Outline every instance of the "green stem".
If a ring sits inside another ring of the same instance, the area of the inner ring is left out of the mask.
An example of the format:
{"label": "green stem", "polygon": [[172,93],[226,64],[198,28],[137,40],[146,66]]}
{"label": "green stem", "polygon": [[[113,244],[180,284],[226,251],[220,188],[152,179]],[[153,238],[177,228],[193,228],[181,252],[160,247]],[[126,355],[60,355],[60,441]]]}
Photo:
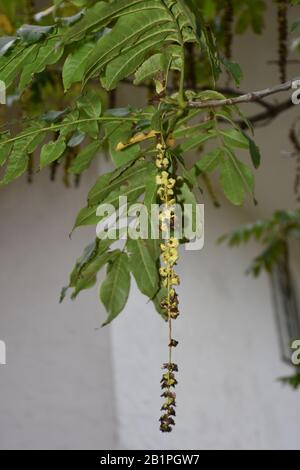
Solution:
{"label": "green stem", "polygon": [[54,125],[43,128],[25,133],[4,141],[0,142],[0,146],[20,140],[33,135],[45,132],[59,130],[63,127],[79,124],[92,121],[118,122],[119,121],[123,122],[124,120],[128,121],[133,122],[137,121],[137,118],[119,117],[121,118],[111,117],[100,117],[96,118],[91,118],[81,119],[66,123],[62,123],[57,125]]}
{"label": "green stem", "polygon": [[184,90],[185,78],[185,62],[184,47],[182,44],[182,67],[180,79],[179,93],[178,100],[179,104],[181,108],[185,108],[186,107],[186,103]]}
{"label": "green stem", "polygon": [[176,25],[176,27],[178,35],[178,41],[181,47],[182,63],[182,68],[180,76],[179,92],[178,97],[178,103],[181,109],[186,107],[186,103],[184,90],[185,78],[185,56],[184,41],[182,33],[180,27],[174,14],[173,14],[171,10],[166,4],[164,0],[162,0],[162,4]]}

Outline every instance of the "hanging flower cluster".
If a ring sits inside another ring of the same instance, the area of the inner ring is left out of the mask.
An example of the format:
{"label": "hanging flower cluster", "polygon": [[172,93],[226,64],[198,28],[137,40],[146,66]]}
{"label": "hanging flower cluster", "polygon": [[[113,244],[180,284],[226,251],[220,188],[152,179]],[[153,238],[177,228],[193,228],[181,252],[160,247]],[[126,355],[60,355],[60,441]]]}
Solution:
{"label": "hanging flower cluster", "polygon": [[168,362],[163,365],[164,372],[161,381],[161,387],[163,391],[161,396],[165,399],[161,409],[164,412],[160,418],[160,428],[162,432],[172,432],[172,426],[176,424],[174,420],[176,403],[176,396],[173,390],[177,384],[175,374],[178,370],[178,365],[172,362],[172,349],[177,346],[178,342],[172,336],[172,321],[178,317],[179,313],[178,304],[178,296],[173,286],[179,285],[180,280],[174,269],[178,259],[178,252],[179,240],[170,234],[174,232],[175,222],[175,216],[174,205],[176,201],[175,190],[177,180],[172,174],[171,169],[171,162],[168,154],[166,145],[159,143],[157,147],[158,154],[156,160],[156,165],[160,172],[157,176],[156,180],[158,187],[157,193],[162,206],[160,214],[160,228],[164,242],[160,245],[161,251],[161,264],[160,271],[161,282],[167,293],[165,298],[161,301],[161,307],[167,318],[169,327],[169,339],[168,343],[169,353]]}

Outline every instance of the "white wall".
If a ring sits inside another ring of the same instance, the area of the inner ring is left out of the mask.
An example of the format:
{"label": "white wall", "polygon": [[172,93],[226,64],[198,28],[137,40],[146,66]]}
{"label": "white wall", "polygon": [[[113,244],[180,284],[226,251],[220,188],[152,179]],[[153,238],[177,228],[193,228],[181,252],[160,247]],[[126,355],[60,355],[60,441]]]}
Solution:
{"label": "white wall", "polygon": [[0,309],[0,338],[7,343],[7,365],[0,367],[0,449],[40,449],[51,448],[57,449],[112,448],[114,444],[114,415],[115,401],[113,384],[110,341],[110,331],[98,329],[105,316],[99,306],[97,290],[84,294],[74,303],[68,300],[60,306],[57,301],[61,287],[67,283],[69,273],[77,256],[94,235],[85,230],[75,233],[71,241],[68,236],[79,208],[84,205],[88,188],[95,179],[93,170],[86,175],[79,190],[65,189],[61,181],[50,183],[47,170],[43,174],[36,177],[33,185],[29,186],[23,179],[1,190],[0,205],[0,290],[1,294]]}

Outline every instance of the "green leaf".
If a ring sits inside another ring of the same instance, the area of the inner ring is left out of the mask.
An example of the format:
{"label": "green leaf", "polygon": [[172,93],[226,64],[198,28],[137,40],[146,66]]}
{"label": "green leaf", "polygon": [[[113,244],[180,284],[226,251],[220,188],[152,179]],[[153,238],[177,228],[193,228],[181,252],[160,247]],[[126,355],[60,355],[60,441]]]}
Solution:
{"label": "green leaf", "polygon": [[75,25],[67,30],[63,40],[66,43],[70,43],[74,41],[77,41],[86,36],[86,34],[92,31],[98,31],[105,26],[120,14],[124,13],[128,8],[131,4],[136,5],[140,3],[140,0],[131,1],[129,0],[122,0],[113,3],[115,4],[108,4],[103,1],[98,2],[93,6],[86,11],[86,15]]}
{"label": "green leaf", "polygon": [[59,61],[63,53],[63,48],[59,44],[57,38],[54,38],[49,40],[44,44],[41,45],[34,61],[29,61],[25,66],[22,71],[19,86],[19,91],[22,93],[25,87],[29,84],[32,79],[33,75],[41,72],[45,69],[47,65],[53,64]]}
{"label": "green leaf", "polygon": [[165,51],[155,54],[145,61],[143,63],[136,72],[135,77],[134,84],[138,85],[142,82],[148,80],[152,78],[159,78],[161,74],[165,80],[169,67],[173,69],[176,62],[173,62],[173,68],[172,66],[172,61],[178,60],[182,60],[181,48],[178,46],[169,46]]}
{"label": "green leaf", "polygon": [[35,44],[28,47],[17,47],[13,49],[12,53],[4,57],[0,57],[0,78],[5,84],[7,88],[12,84],[18,75],[26,64],[34,62],[36,59],[39,48],[40,47]]}
{"label": "green leaf", "polygon": [[209,26],[205,26],[203,30],[203,36],[205,47],[207,54],[211,67],[214,83],[218,80],[219,77],[221,72],[220,63],[220,59],[215,37],[212,31]]}
{"label": "green leaf", "polygon": [[0,167],[3,166],[10,154],[12,147],[12,143],[7,144],[6,145],[4,140],[2,146],[1,143],[1,139],[0,142]]}
{"label": "green leaf", "polygon": [[252,173],[248,167],[238,160],[233,156],[227,160],[223,160],[221,163],[220,182],[226,196],[232,203],[236,205],[240,205],[244,202],[245,196],[245,189],[252,193],[254,189],[254,181]]}
{"label": "green leaf", "polygon": [[20,37],[25,44],[30,45],[39,41],[47,36],[53,31],[54,27],[54,25],[50,26],[42,26],[30,25],[24,24],[24,25],[20,27],[17,31],[17,36]]}
{"label": "green leaf", "polygon": [[287,384],[292,387],[292,389],[296,390],[297,389],[300,387],[300,373],[298,372],[293,375],[284,377],[280,377],[279,379],[283,384]]}
{"label": "green leaf", "polygon": [[197,229],[196,223],[197,219],[196,214],[197,216],[196,210],[197,212],[197,202],[196,198],[194,194],[190,189],[188,185],[184,182],[180,188],[180,191],[178,195],[178,200],[182,205],[187,204],[191,205],[192,207],[192,217],[191,226],[194,233]]}
{"label": "green leaf", "polygon": [[259,148],[253,140],[246,134],[245,135],[249,142],[249,149],[252,162],[254,167],[257,168],[260,166],[261,158],[260,150]]}
{"label": "green leaf", "polygon": [[119,167],[137,158],[140,153],[140,147],[137,143],[128,147],[123,150],[117,150],[117,145],[120,143],[126,144],[132,135],[132,124],[129,122],[118,123],[112,122],[108,122],[104,126],[106,133],[106,137],[109,141],[109,149],[112,160],[115,166]]}
{"label": "green leaf", "polygon": [[44,140],[45,134],[42,130],[43,124],[39,123],[35,123],[30,127],[23,133],[19,135],[19,139],[14,142],[13,147],[9,156],[8,162],[5,173],[4,177],[1,181],[0,184],[4,185],[9,183],[18,177],[26,171],[28,163],[28,155],[34,152],[37,146]]}
{"label": "green leaf", "polygon": [[185,14],[189,21],[191,26],[193,29],[197,39],[200,44],[201,42],[201,37],[203,29],[203,24],[201,7],[200,6],[198,0],[178,0],[179,5],[180,5],[182,10]]}
{"label": "green leaf", "polygon": [[74,290],[71,297],[73,301],[82,290],[86,289],[93,286],[96,282],[97,278],[97,275],[104,265],[110,261],[114,260],[118,253],[118,251],[116,250],[111,252],[103,252],[95,255],[90,261],[90,262],[85,265],[83,269],[81,269],[80,274],[75,285],[74,286]]}
{"label": "green leaf", "polygon": [[76,131],[67,142],[67,146],[70,148],[78,147],[84,140],[86,136],[86,134],[82,132],[78,131]]}
{"label": "green leaf", "polygon": [[61,124],[62,124],[61,128],[59,129],[60,137],[64,139],[67,139],[70,135],[78,130],[78,125],[76,121],[77,121],[79,117],[79,113],[77,109],[73,111],[69,112],[63,120]]}
{"label": "green leaf", "polygon": [[127,248],[130,254],[129,257],[129,263],[130,269],[133,274],[140,291],[151,299],[157,292],[159,285],[159,281],[158,270],[154,259],[152,258],[148,240],[142,239],[135,240],[131,239],[127,241]]}
{"label": "green leaf", "polygon": [[210,130],[205,133],[200,133],[188,139],[177,147],[176,151],[177,151],[181,154],[194,149],[198,148],[207,141],[217,136],[217,132],[214,130]]}
{"label": "green leaf", "polygon": [[130,287],[130,279],[129,264],[127,254],[120,252],[114,261],[110,264],[107,272],[107,276],[101,286],[100,293],[100,298],[108,313],[108,317],[103,326],[109,324],[122,311],[126,304],[129,295]]}
{"label": "green leaf", "polygon": [[[182,2],[166,2],[159,0],[118,0],[109,3],[99,2],[94,6],[87,10],[86,16],[66,33],[63,41],[67,43],[81,39],[89,33],[103,31],[103,35],[98,41],[86,64],[84,77],[85,82],[95,76],[101,76],[102,85],[108,89],[114,89],[120,80],[133,73],[142,64],[146,57],[161,51],[163,46],[168,42],[178,44],[182,47],[183,42],[200,40],[201,31],[200,22],[200,11],[195,2],[189,1],[193,5],[192,10]],[[173,65],[177,70],[180,65],[181,51],[180,57],[176,56]],[[106,27],[112,23],[112,28],[108,33]],[[193,14],[196,8],[197,14]]]}
{"label": "green leaf", "polygon": [[81,274],[93,261],[97,256],[101,256],[104,252],[105,254],[112,243],[112,240],[99,240],[97,237],[94,241],[84,248],[83,254],[77,259],[75,266],[70,276],[70,287],[75,287],[76,284]]}
{"label": "green leaf", "polygon": [[234,80],[237,86],[239,86],[243,78],[243,73],[241,68],[239,64],[231,61],[229,60],[225,57],[224,56],[221,60],[227,70]]}
{"label": "green leaf", "polygon": [[[60,297],[60,302],[63,301],[69,288],[74,288],[74,291],[72,295],[73,300],[81,290],[91,287],[95,284],[97,272],[98,272],[108,259],[113,259],[113,252],[107,252],[108,249],[114,241],[109,239],[103,240],[96,239],[93,243],[89,244],[84,250],[82,255],[77,260],[75,266],[72,271],[70,277],[69,285],[63,288]],[[106,261],[106,255],[110,256]]]}
{"label": "green leaf", "polygon": [[77,14],[67,17],[56,17],[55,20],[56,23],[63,26],[70,26],[74,24],[84,17],[84,10],[82,10],[77,13]]}
{"label": "green leaf", "polygon": [[94,205],[96,206],[91,206],[85,207],[79,211],[76,218],[74,226],[72,230],[73,231],[78,227],[84,226],[95,225],[100,221],[100,216],[99,218],[96,214],[98,205]]}
{"label": "green leaf", "polygon": [[219,149],[215,149],[202,156],[200,160],[194,164],[193,168],[196,175],[198,175],[203,172],[204,173],[208,173],[213,171],[217,168],[220,163],[220,158],[221,150]]}
{"label": "green leaf", "polygon": [[161,302],[165,299],[167,298],[167,290],[165,287],[161,287],[159,291],[158,291],[156,295],[153,299],[153,303],[155,307],[157,312],[162,316],[164,320],[167,320],[167,316],[165,312],[161,307]]}
{"label": "green leaf", "polygon": [[89,59],[90,54],[93,52],[95,45],[93,42],[87,42],[69,54],[64,64],[62,73],[64,88],[66,92],[73,83],[80,82],[83,78],[86,65]]}
{"label": "green leaf", "polygon": [[93,260],[97,253],[99,249],[99,240],[97,239],[84,248],[83,254],[77,259],[75,267],[72,272],[70,278],[70,287],[74,287],[77,280],[82,270],[89,262]]}
{"label": "green leaf", "polygon": [[[97,281],[96,275],[87,279],[83,279],[80,281],[78,283],[75,287],[72,293],[71,298],[73,300],[75,300],[80,292],[84,290],[90,289],[90,288],[94,287]],[[64,293],[63,291],[61,298],[62,296],[63,298]]]}
{"label": "green leaf", "polygon": [[235,147],[244,149],[248,149],[249,147],[249,140],[245,135],[245,134],[240,131],[236,129],[232,129],[225,131],[221,131],[222,136],[224,136],[224,142],[230,147]]}
{"label": "green leaf", "polygon": [[182,125],[174,131],[173,135],[175,139],[194,137],[194,136],[198,138],[200,134],[202,135],[207,133],[207,131],[212,131],[213,121],[209,120],[209,121],[202,122],[202,123],[190,126],[186,126]]}
{"label": "green leaf", "polygon": [[[145,191],[145,187],[147,183],[147,180],[134,180],[129,184],[125,184],[113,191],[108,194],[101,202],[101,204],[110,204],[114,206],[116,210],[119,208],[119,198],[122,196],[127,197],[127,202],[130,203],[135,202],[141,194]],[[96,224],[104,218],[96,214],[99,203],[98,203],[82,209],[77,216],[75,224],[73,230],[77,227],[82,226],[92,225]],[[148,177],[152,177],[152,175],[148,173]]]}
{"label": "green leaf", "polygon": [[42,120],[43,120],[48,123],[54,123],[61,122],[64,116],[68,113],[68,109],[65,109],[61,111],[51,110],[42,115]]}
{"label": "green leaf", "polygon": [[149,178],[146,187],[144,202],[144,204],[146,207],[148,211],[148,213],[150,213],[152,204],[156,204],[157,202],[157,184],[155,178]]}
{"label": "green leaf", "polygon": [[91,92],[81,97],[77,100],[77,107],[81,112],[85,112],[87,116],[92,118],[101,116],[102,105],[100,99],[99,101],[99,96],[94,93]]}
{"label": "green leaf", "polygon": [[134,50],[130,49],[127,53],[123,53],[110,62],[107,66],[104,75],[101,80],[103,87],[108,90],[114,89],[120,81],[135,72],[139,66],[143,63],[145,57],[149,51],[158,50],[163,47],[165,38],[167,34],[165,32],[165,36],[161,35],[159,42],[156,37],[145,40],[134,48]]}
{"label": "green leaf", "polygon": [[255,183],[254,184],[254,179],[252,171],[242,162],[236,159],[236,164],[237,162],[238,169],[243,179],[245,186],[249,193],[253,194]]}
{"label": "green leaf", "polygon": [[5,37],[0,37],[0,56],[2,56],[6,54],[11,48],[15,43],[18,39],[17,37],[9,37],[3,36]]}
{"label": "green leaf", "polygon": [[118,190],[124,186],[128,186],[135,187],[141,183],[145,183],[146,179],[154,172],[154,166],[148,163],[143,161],[142,162],[138,162],[126,169],[118,176],[115,171],[101,175],[100,177],[90,191],[88,195],[88,199],[89,205],[99,204],[104,201],[111,192]]}
{"label": "green leaf", "polygon": [[143,63],[136,72],[135,77],[134,84],[137,85],[144,81],[157,76],[161,73],[166,73],[167,65],[165,61],[166,57],[164,53],[157,53],[145,61]]}
{"label": "green leaf", "polygon": [[132,110],[130,106],[126,107],[109,109],[106,113],[108,116],[119,117],[125,117],[129,116]]}
{"label": "green leaf", "polygon": [[76,174],[80,174],[89,167],[93,159],[100,149],[102,145],[102,142],[98,141],[93,141],[88,145],[83,148],[73,161],[69,170],[70,173]]}
{"label": "green leaf", "polygon": [[[80,112],[80,119],[88,118],[86,119],[92,119],[100,117],[102,109],[102,105],[98,95],[94,93],[90,92],[90,93],[82,97],[77,100],[77,107]],[[98,122],[96,120],[87,121],[78,125],[79,132],[80,131],[87,134],[94,139],[98,138],[99,128]]]}
{"label": "green leaf", "polygon": [[232,164],[231,160],[226,160],[221,162],[220,183],[223,189],[225,195],[229,200],[231,202],[235,205],[241,205],[244,201],[245,196],[245,192],[243,182],[239,174],[236,170],[235,166]]}
{"label": "green leaf", "polygon": [[115,174],[115,170],[104,174],[99,177],[94,185],[91,189],[88,194],[88,204],[91,206],[99,204],[108,196],[110,192],[120,187],[117,182],[111,186],[111,183]]}
{"label": "green leaf", "polygon": [[64,140],[61,138],[59,139],[48,143],[44,145],[41,152],[40,161],[40,167],[43,168],[61,157],[64,152],[66,148],[66,144]]}
{"label": "green leaf", "polygon": [[145,189],[144,204],[148,212],[148,232],[149,236],[148,241],[148,248],[150,252],[152,258],[156,263],[160,256],[160,244],[161,240],[153,237],[151,230],[151,226],[152,222],[151,215],[152,205],[157,203],[157,184],[155,178],[149,177]]}
{"label": "green leaf", "polygon": [[[126,62],[132,62],[137,54],[143,50],[144,44],[149,44],[148,41],[153,45],[159,45],[166,37],[172,29],[172,23],[171,16],[165,9],[159,8],[157,1],[151,1],[152,9],[147,11],[143,10],[139,11],[134,14],[122,16],[113,28],[111,32],[100,38],[88,63],[85,75],[86,80],[100,73],[107,64],[118,58],[118,64],[122,60],[121,58],[125,53],[124,66]],[[140,60],[136,65],[136,67],[140,64]],[[134,71],[131,66],[129,70]]]}

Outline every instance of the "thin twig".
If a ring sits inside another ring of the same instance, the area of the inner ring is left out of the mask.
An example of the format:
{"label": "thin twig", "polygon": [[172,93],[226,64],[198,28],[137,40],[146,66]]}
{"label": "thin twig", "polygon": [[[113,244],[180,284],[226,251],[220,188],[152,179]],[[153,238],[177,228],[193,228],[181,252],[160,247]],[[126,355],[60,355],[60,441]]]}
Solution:
{"label": "thin twig", "polygon": [[295,83],[300,82],[300,77],[288,81],[282,84],[267,88],[262,90],[250,92],[236,97],[217,100],[188,101],[188,106],[192,108],[210,108],[214,107],[235,105],[243,103],[247,103],[256,102],[268,96],[293,89],[295,89]]}
{"label": "thin twig", "polygon": [[[214,90],[222,94],[235,96],[240,96],[246,94],[242,91],[227,86],[223,87],[218,87]],[[208,87],[195,85],[193,86],[188,85],[188,89],[197,92],[206,91]],[[256,102],[266,109],[270,109],[274,106],[260,98],[258,98]],[[165,90],[171,93],[174,92],[179,88],[172,85],[168,85]],[[123,84],[129,85],[133,85],[133,80],[124,78],[122,81]],[[139,83],[136,87],[148,89],[148,84],[144,83]]]}

